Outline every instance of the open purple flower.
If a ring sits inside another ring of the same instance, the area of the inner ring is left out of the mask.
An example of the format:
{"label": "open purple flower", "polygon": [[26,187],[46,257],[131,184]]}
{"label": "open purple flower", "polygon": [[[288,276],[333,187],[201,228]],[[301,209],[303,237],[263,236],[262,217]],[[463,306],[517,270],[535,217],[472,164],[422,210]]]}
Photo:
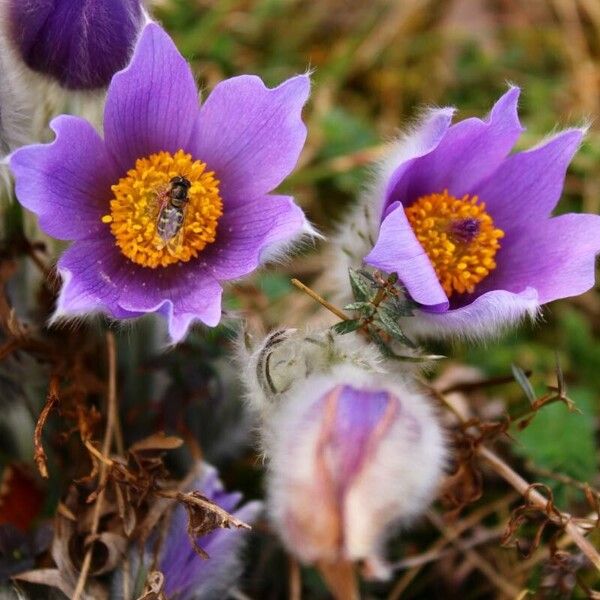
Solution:
{"label": "open purple flower", "polygon": [[65,88],[87,90],[106,86],[115,72],[126,66],[143,21],[142,9],[140,0],[98,0],[83,2],[68,0],[8,0],[7,30],[15,49],[29,68],[53,79]]}
{"label": "open purple flower", "polygon": [[453,110],[448,108],[431,110],[412,133],[401,140],[383,170],[379,187],[368,201],[376,204],[372,234],[374,243],[362,255],[365,263],[387,272],[396,272],[410,296],[418,305],[417,318],[407,319],[406,326],[418,333],[454,333],[470,336],[488,335],[528,314],[534,316],[541,305],[553,300],[583,293],[594,285],[595,256],[600,250],[600,216],[585,214],[550,216],[560,197],[568,165],[580,144],[584,129],[567,129],[531,150],[508,154],[523,131],[516,113],[519,89],[513,87],[495,104],[488,119],[469,118],[451,126]]}
{"label": "open purple flower", "polygon": [[99,310],[121,320],[156,311],[167,319],[172,341],[180,341],[194,319],[213,327],[221,320],[221,282],[242,277],[255,270],[262,261],[310,229],[304,215],[289,196],[270,194],[294,168],[307,135],[300,113],[309,93],[309,77],[299,75],[270,90],[255,76],[240,76],[218,84],[201,108],[193,74],[167,34],[153,22],[142,31],[130,65],[112,78],[106,102],[103,139],[84,119],[61,115],[50,124],[58,137],[50,144],[29,146],[18,150],[9,158],[16,180],[16,194],[23,205],[39,215],[41,228],[56,238],[75,241],[57,263],[63,282],[55,316],[83,315]]}
{"label": "open purple flower", "polygon": [[[199,546],[207,552],[209,558],[204,560],[199,557],[192,547],[187,531],[188,516],[183,506],[178,505],[173,512],[158,564],[158,569],[163,573],[165,580],[164,591],[170,600],[194,600],[227,596],[227,591],[239,576],[241,571],[239,552],[246,539],[246,533],[240,530],[220,529],[198,539]],[[237,518],[249,524],[253,523],[262,509],[262,503],[257,501],[247,503],[239,507],[242,496],[240,492],[226,492],[214,467],[204,463],[200,474],[191,485],[191,489],[198,491]]]}

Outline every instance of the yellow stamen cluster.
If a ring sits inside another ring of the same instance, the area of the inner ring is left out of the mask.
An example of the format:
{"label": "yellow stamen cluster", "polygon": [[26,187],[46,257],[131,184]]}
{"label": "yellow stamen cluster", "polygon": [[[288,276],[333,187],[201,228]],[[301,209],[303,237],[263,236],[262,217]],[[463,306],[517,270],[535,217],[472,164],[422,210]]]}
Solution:
{"label": "yellow stamen cluster", "polygon": [[494,226],[491,216],[486,212],[484,203],[479,202],[477,196],[466,195],[459,199],[446,192],[436,193],[421,197],[405,211],[409,222],[418,240],[427,254],[442,286],[448,297],[455,293],[472,293],[477,285],[497,266],[494,258],[500,246],[499,240],[504,236],[504,232]]}
{"label": "yellow stamen cluster", "polygon": [[[218,221],[223,212],[222,201],[219,194],[219,183],[214,173],[206,170],[206,164],[199,160],[193,161],[192,156],[179,149],[175,154],[160,152],[137,160],[135,166],[111,188],[114,196],[110,203],[110,213],[102,218],[103,222],[109,224],[117,245],[125,256],[137,264],[150,268],[163,267],[182,261],[186,262],[195,257],[209,244],[215,241]],[[162,240],[157,231],[157,223],[160,212],[169,199],[170,179],[176,176],[184,176],[191,184],[188,193],[188,203],[183,207],[184,220],[179,232],[169,240]]]}

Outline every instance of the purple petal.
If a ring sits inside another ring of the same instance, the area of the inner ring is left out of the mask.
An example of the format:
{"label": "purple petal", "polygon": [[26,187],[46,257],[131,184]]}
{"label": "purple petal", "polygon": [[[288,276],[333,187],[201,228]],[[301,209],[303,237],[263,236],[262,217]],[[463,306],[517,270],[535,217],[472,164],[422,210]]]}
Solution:
{"label": "purple petal", "polygon": [[[182,599],[200,596],[207,597],[212,593],[217,597],[216,590],[225,589],[231,585],[240,572],[238,560],[238,551],[246,539],[247,532],[235,529],[229,530],[220,529],[197,539],[198,543],[211,557],[207,560],[201,560],[192,549],[187,533],[187,515],[183,507],[179,504],[173,511],[160,561],[160,568],[165,576],[166,591],[168,596]],[[224,492],[216,470],[211,465],[203,464],[201,473],[192,486],[229,512],[235,507],[229,503],[223,503],[222,498],[229,499],[234,496],[240,500],[241,495],[235,492],[231,493]],[[253,523],[262,509],[262,502],[250,502],[231,514],[249,524]],[[220,489],[224,497],[216,497],[211,493],[211,489]],[[204,487],[204,483],[209,484],[208,488]]]}
{"label": "purple petal", "polygon": [[141,268],[135,270],[134,278],[124,282],[120,292],[119,307],[130,312],[158,312],[167,320],[169,334],[172,343],[177,343],[185,336],[192,323],[198,320],[211,327],[217,326],[221,318],[221,306],[222,288],[215,279],[194,262],[184,264],[180,263],[167,269],[153,270]]}
{"label": "purple petal", "polygon": [[343,488],[348,488],[368,457],[369,451],[374,451],[371,447],[373,439],[377,432],[391,405],[398,401],[386,390],[374,390],[358,389],[345,384],[338,389],[335,424],[328,444],[336,457],[335,476]]}
{"label": "purple petal", "polygon": [[499,99],[493,108],[487,122],[477,118],[472,118],[461,121],[450,128],[435,149],[414,162],[399,181],[389,195],[389,203],[399,201],[406,205],[426,194],[441,192],[446,189],[452,194],[459,197],[474,190],[477,184],[496,170],[511,150],[523,130],[518,120],[517,105],[520,89],[513,87]]}
{"label": "purple petal", "polygon": [[182,148],[186,149],[199,108],[198,92],[190,67],[181,55],[168,35],[156,24],[150,23],[143,29],[129,67],[115,75],[109,87],[104,116],[105,140],[108,148],[120,166],[122,174],[134,167],[136,159],[161,151],[175,152]]}
{"label": "purple petal", "polygon": [[448,299],[438,279],[434,269],[427,255],[415,235],[406,217],[403,206],[399,202],[388,209],[388,213],[382,223],[377,241],[370,253],[364,258],[365,262],[388,273],[396,272],[413,300],[437,311],[444,311],[448,306]]}
{"label": "purple petal", "polygon": [[518,293],[527,287],[535,288],[539,297],[539,303],[543,304],[556,299],[574,296],[583,293],[594,286],[595,276],[595,257],[600,251],[600,216],[587,214],[568,214],[541,221],[535,221],[506,240],[501,251],[498,255],[498,266],[482,284],[484,292],[490,289],[500,289]]}
{"label": "purple petal", "polygon": [[131,277],[134,267],[121,255],[113,249],[114,244],[105,236],[98,240],[77,241],[63,253],[57,265],[63,283],[57,303],[54,319],[64,316],[75,316],[98,312],[106,313],[116,318],[126,318],[140,315],[120,308],[118,304],[119,293],[124,282]]}
{"label": "purple petal", "polygon": [[496,226],[506,231],[524,226],[541,218],[547,217],[555,207],[561,195],[567,168],[581,142],[584,132],[580,129],[570,129],[560,133],[541,146],[509,157],[492,176],[477,188],[476,193],[492,215]]}
{"label": "purple petal", "polygon": [[199,258],[201,262],[217,280],[229,280],[248,274],[257,268],[266,252],[297,237],[305,226],[306,220],[302,211],[289,196],[268,195],[253,201],[239,204],[230,210],[226,208],[218,226],[217,241],[205,249]]}
{"label": "purple petal", "polygon": [[102,139],[87,121],[73,116],[60,116],[52,121],[51,126],[57,137],[52,143],[31,145],[18,150],[10,156],[10,166],[15,176],[15,190],[20,203],[38,215],[41,227],[48,235],[65,240],[77,240],[95,237],[105,228],[100,219],[109,209],[109,202],[112,196],[110,188],[116,177],[115,166],[107,153]]}
{"label": "purple petal", "polygon": [[539,308],[538,294],[534,288],[528,287],[520,293],[514,293],[502,290],[494,290],[481,295],[465,306],[439,314],[421,311],[413,318],[407,318],[403,320],[403,326],[409,335],[420,335],[428,337],[452,335],[464,338],[484,339],[497,334],[527,317],[534,318]]}
{"label": "purple petal", "polygon": [[448,131],[454,112],[453,108],[431,109],[415,130],[402,139],[398,145],[397,150],[393,150],[386,162],[394,169],[389,176],[389,181],[386,187],[385,207],[395,202],[391,198],[401,197],[405,195],[406,182],[404,177],[418,159],[432,152],[440,143]]}
{"label": "purple petal", "polygon": [[57,266],[64,282],[59,299],[55,318],[71,315],[78,315],[97,311],[104,312],[115,318],[126,318],[139,316],[146,313],[158,312],[167,320],[170,338],[174,344],[183,337],[194,320],[199,320],[210,326],[218,325],[221,315],[221,301],[222,289],[216,280],[194,262],[177,265],[164,269],[147,269],[134,264],[121,254],[110,234],[97,241],[84,241],[75,243],[63,254]]}
{"label": "purple petal", "polygon": [[72,89],[92,89],[106,86],[115,72],[126,66],[141,23],[142,14],[140,0],[96,0],[89,2],[66,0],[9,0],[9,26],[8,31],[27,66],[36,71],[56,79],[62,86]]}
{"label": "purple petal", "polygon": [[301,111],[309,95],[310,83],[308,76],[297,76],[272,89],[267,88],[259,77],[246,75],[225,80],[216,86],[200,110],[190,144],[193,155],[207,164],[221,182],[221,194],[228,205],[239,204],[264,195],[276,188],[293,169],[296,164],[306,138],[306,128],[301,119]]}

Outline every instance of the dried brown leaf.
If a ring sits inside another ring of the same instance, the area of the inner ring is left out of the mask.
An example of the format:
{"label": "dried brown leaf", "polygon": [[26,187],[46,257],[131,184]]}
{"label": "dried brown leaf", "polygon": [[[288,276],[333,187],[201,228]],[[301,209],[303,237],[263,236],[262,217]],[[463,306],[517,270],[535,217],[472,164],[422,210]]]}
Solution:
{"label": "dried brown leaf", "polygon": [[114,488],[117,506],[119,516],[121,520],[125,534],[130,537],[135,528],[137,521],[136,513],[133,507],[129,501],[128,494],[124,492],[119,484],[115,484]]}
{"label": "dried brown leaf", "polygon": [[136,600],[167,600],[164,590],[164,575],[159,571],[153,571],[148,574],[145,587],[141,596]]}
{"label": "dried brown leaf", "polygon": [[47,457],[42,442],[42,434],[44,426],[49,415],[53,408],[59,404],[59,397],[58,393],[59,389],[60,381],[57,375],[53,375],[51,378],[45,404],[39,416],[35,427],[34,436],[34,459],[42,477],[48,478],[47,463]]}
{"label": "dried brown leaf", "polygon": [[158,432],[143,439],[133,444],[128,450],[133,454],[144,451],[165,451],[178,448],[183,444],[183,440],[181,438],[174,436],[167,436],[162,432]]}
{"label": "dried brown leaf", "polygon": [[194,491],[189,493],[177,493],[176,500],[183,504],[188,513],[188,533],[194,549],[201,558],[207,559],[209,556],[196,542],[197,538],[205,535],[219,528],[237,528],[252,529],[249,525],[238,519],[198,492]]}
{"label": "dried brown leaf", "polygon": [[59,569],[39,569],[24,572],[14,576],[13,579],[35,584],[53,587],[58,589],[69,598],[72,597],[75,587],[75,582],[69,579],[65,574],[61,573]]}

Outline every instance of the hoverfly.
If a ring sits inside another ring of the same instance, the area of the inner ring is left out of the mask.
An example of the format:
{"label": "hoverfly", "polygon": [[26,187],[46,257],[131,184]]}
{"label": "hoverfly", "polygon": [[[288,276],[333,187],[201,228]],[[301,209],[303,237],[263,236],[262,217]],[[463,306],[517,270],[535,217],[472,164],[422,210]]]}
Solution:
{"label": "hoverfly", "polygon": [[165,246],[178,235],[185,220],[185,209],[189,200],[188,193],[192,183],[184,176],[175,176],[170,180],[169,185],[157,193],[157,199],[160,206],[157,217],[156,230]]}

